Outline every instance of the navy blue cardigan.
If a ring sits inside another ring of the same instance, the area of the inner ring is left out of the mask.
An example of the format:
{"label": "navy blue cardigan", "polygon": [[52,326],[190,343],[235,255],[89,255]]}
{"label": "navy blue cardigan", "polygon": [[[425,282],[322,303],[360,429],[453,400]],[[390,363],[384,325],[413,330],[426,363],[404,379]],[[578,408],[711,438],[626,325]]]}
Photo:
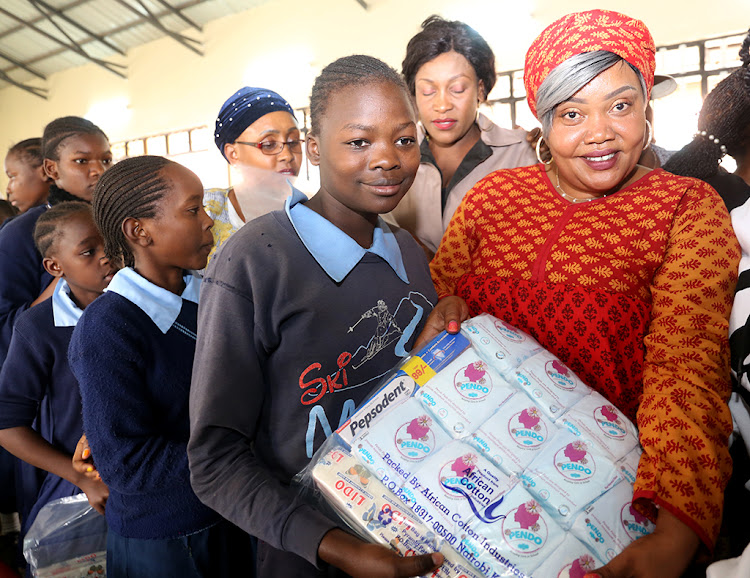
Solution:
{"label": "navy blue cardigan", "polygon": [[47,206],[39,206],[32,209],[8,222],[0,232],[0,367],[6,358],[14,325],[18,316],[27,309],[53,279],[45,270],[42,265],[42,258],[33,241],[33,233],[38,217],[47,210]]}
{"label": "navy blue cardigan", "polygon": [[79,383],[83,407],[83,423],[97,468],[110,490],[106,513],[109,528],[124,537],[143,539],[166,539],[197,532],[219,521],[219,515],[200,502],[191,488],[186,449],[189,436],[188,403],[197,324],[197,305],[184,299],[178,318],[166,334],[162,333],[148,315],[126,298],[108,291],[87,307],[73,333],[69,350],[70,366]]}
{"label": "navy blue cardigan", "polygon": [[[15,325],[8,356],[0,372],[0,430],[21,426],[32,427],[37,419],[37,429],[44,439],[60,450],[72,455],[82,432],[81,403],[77,383],[68,365],[67,352],[73,326],[55,327],[52,300],[50,298],[20,315]],[[24,464],[23,486],[16,489],[22,499],[18,505],[23,509],[23,534],[31,526],[40,508],[50,501],[81,492],[76,486],[51,473],[44,472],[43,482],[39,484],[32,473],[37,469]]]}

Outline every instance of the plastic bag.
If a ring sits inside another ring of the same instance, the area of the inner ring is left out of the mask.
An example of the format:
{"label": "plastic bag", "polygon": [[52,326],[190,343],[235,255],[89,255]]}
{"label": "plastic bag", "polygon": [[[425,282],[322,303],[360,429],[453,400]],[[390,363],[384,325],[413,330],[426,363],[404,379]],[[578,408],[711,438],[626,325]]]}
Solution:
{"label": "plastic bag", "polygon": [[86,495],[82,493],[77,495],[57,499],[45,505],[40,511],[24,539],[23,554],[30,567],[33,576],[43,578],[51,577],[60,578],[106,577],[106,555],[107,525],[105,517],[96,512],[89,504]]}
{"label": "plastic bag", "polygon": [[637,430],[620,412],[578,379],[575,374],[526,334],[485,313],[464,323],[458,335],[442,334],[391,371],[367,401],[325,443],[297,478],[365,540],[389,546],[405,556],[440,550],[447,562],[432,576],[442,578],[547,576],[567,568],[590,569],[607,562],[631,541],[653,530],[653,525],[631,508],[633,475],[638,459]]}

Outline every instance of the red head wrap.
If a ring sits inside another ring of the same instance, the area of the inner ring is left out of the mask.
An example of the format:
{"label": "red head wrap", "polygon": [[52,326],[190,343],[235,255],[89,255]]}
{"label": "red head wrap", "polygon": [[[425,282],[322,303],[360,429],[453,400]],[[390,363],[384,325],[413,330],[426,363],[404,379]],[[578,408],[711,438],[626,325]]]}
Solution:
{"label": "red head wrap", "polygon": [[547,27],[533,42],[526,55],[524,71],[524,82],[529,106],[533,114],[537,116],[536,103],[537,91],[548,74],[557,66],[569,58],[580,53],[602,50],[611,52],[621,57],[639,70],[643,76],[649,95],[653,85],[655,65],[655,46],[652,36],[643,22],[616,12],[599,9],[568,14]]}

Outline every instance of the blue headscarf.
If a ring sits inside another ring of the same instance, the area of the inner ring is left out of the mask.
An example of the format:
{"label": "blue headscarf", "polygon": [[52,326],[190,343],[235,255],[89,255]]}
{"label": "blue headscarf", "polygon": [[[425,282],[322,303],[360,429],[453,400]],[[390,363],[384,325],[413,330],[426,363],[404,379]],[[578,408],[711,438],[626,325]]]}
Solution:
{"label": "blue headscarf", "polygon": [[215,142],[221,153],[226,158],[223,145],[233,143],[247,127],[266,114],[277,111],[288,111],[294,118],[294,111],[287,101],[274,91],[263,88],[253,87],[243,87],[228,99],[221,108],[216,121],[215,135]]}

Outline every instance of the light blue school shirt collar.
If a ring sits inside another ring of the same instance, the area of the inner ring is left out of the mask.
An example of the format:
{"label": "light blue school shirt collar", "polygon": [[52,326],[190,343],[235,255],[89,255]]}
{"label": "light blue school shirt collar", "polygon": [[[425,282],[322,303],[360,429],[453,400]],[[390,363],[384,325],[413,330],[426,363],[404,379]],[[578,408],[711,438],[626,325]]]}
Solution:
{"label": "light blue school shirt collar", "polygon": [[115,293],[127,299],[144,311],[165,335],[178,317],[182,307],[182,300],[185,299],[197,304],[199,297],[201,278],[190,273],[184,274],[185,288],[183,293],[179,296],[150,282],[129,267],[120,270],[115,274],[106,291]]}
{"label": "light blue school shirt collar", "polygon": [[64,279],[60,279],[57,284],[53,293],[52,300],[52,306],[54,325],[56,327],[75,327],[83,312],[75,303],[70,296],[70,287]]}
{"label": "light blue school shirt collar", "polygon": [[409,283],[400,248],[394,234],[384,220],[378,216],[378,222],[374,230],[372,246],[368,249],[362,248],[356,241],[323,217],[301,203],[308,198],[301,192],[292,186],[292,195],[286,200],[285,210],[296,232],[307,249],[327,274],[336,282],[341,282],[360,261],[367,252],[377,255],[386,261],[400,279],[405,283]]}

